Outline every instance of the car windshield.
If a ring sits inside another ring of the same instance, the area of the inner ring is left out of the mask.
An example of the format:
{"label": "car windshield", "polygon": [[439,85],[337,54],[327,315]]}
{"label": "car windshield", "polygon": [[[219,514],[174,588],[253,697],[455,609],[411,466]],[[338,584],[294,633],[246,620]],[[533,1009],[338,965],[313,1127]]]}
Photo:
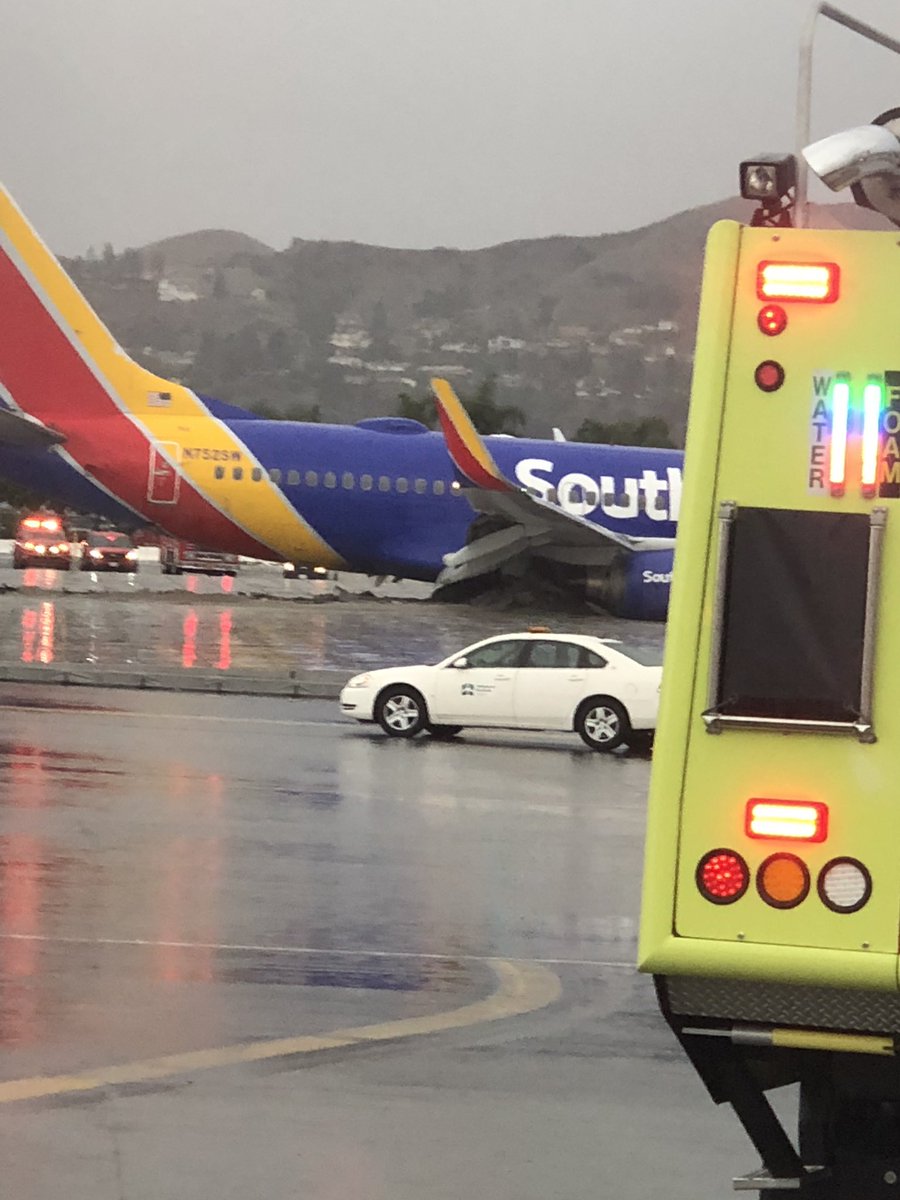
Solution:
{"label": "car windshield", "polygon": [[663,647],[655,645],[644,645],[631,643],[611,642],[610,644],[615,651],[631,659],[641,665],[650,667],[661,666],[663,661]]}
{"label": "car windshield", "polygon": [[91,532],[88,536],[88,544],[93,547],[105,547],[126,548],[130,546],[130,539],[125,535],[121,533],[110,531]]}

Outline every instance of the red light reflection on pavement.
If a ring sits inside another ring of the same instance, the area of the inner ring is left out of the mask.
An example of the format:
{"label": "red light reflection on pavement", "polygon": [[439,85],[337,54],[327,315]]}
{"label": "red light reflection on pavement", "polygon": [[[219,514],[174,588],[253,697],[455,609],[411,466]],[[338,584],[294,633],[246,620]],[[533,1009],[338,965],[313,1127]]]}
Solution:
{"label": "red light reflection on pavement", "polygon": [[[197,610],[189,609],[183,618],[182,627],[183,638],[181,652],[181,660],[183,668],[190,669],[200,664],[211,665],[214,651],[212,644],[212,632],[210,625],[212,613],[203,612],[204,620],[205,639],[201,640],[201,618]],[[217,625],[216,658],[213,664],[217,670],[226,671],[230,669],[232,664],[232,650],[231,641],[234,621],[232,609],[224,609],[216,615]]]}
{"label": "red light reflection on pavement", "polygon": [[29,608],[24,608],[21,613],[22,647],[21,660],[25,663],[30,663],[34,661],[34,653],[37,623],[37,610]]}
{"label": "red light reflection on pavement", "polygon": [[26,663],[37,661],[43,664],[50,664],[54,658],[55,624],[55,601],[41,603],[38,609],[24,608],[21,615],[22,647],[21,660]]}
{"label": "red light reflection on pavement", "polygon": [[231,610],[225,609],[219,615],[219,656],[215,666],[219,670],[227,671],[231,665],[231,634],[233,622]]}
{"label": "red light reflection on pavement", "polygon": [[47,849],[38,838],[21,834],[11,834],[0,840],[0,926],[5,936],[0,939],[0,1042],[6,1047],[36,1040],[39,1035],[38,1018],[41,990],[32,980],[39,974],[42,945],[39,939],[41,928],[41,903],[45,887],[43,863]]}
{"label": "red light reflection on pavement", "polygon": [[155,978],[165,982],[209,982],[215,978],[215,946],[221,939],[219,912],[221,895],[224,846],[218,831],[224,797],[222,776],[215,774],[197,777],[180,764],[171,764],[167,783],[167,799],[169,806],[183,812],[189,808],[196,823],[206,823],[214,833],[206,837],[178,837],[160,845],[162,857],[157,875],[160,885],[157,895],[157,943],[155,949]]}
{"label": "red light reflection on pavement", "polygon": [[38,659],[43,664],[48,664],[52,662],[54,657],[55,613],[55,602],[41,602],[39,613],[39,640]]}
{"label": "red light reflection on pavement", "polygon": [[199,620],[195,610],[191,609],[184,616],[183,625],[182,666],[188,669],[193,668],[196,662],[197,652],[196,643]]}

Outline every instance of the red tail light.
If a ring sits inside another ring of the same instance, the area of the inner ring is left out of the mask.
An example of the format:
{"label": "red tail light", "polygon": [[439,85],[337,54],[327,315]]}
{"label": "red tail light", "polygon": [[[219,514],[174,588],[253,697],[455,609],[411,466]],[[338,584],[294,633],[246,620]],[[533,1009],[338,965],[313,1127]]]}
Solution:
{"label": "red tail light", "polygon": [[828,809],[826,804],[817,802],[793,801],[766,799],[751,799],[746,806],[745,832],[749,837],[760,839],[782,839],[799,840],[816,843],[825,841],[827,836]]}
{"label": "red tail light", "polygon": [[786,300],[829,303],[838,299],[839,269],[836,263],[798,263],[766,261],[759,264],[757,274],[757,296],[761,301]]}
{"label": "red tail light", "polygon": [[698,888],[704,897],[714,903],[723,904],[731,903],[743,896],[749,883],[749,869],[743,858],[732,850],[720,848],[709,852],[698,863],[695,877]]}

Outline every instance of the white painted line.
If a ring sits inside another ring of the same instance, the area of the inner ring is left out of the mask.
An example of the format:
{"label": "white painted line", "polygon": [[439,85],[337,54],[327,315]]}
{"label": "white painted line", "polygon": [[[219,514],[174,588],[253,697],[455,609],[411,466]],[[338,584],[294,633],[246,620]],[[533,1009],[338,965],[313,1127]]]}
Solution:
{"label": "white painted line", "polygon": [[[280,955],[315,956],[436,961],[493,963],[497,961],[497,955],[414,952],[394,950],[327,948],[256,943],[216,943],[130,938],[62,936],[0,932],[0,941],[7,940],[65,945],[153,948],[254,953]],[[521,957],[505,955],[503,960],[520,964],[555,965],[637,969],[631,960],[620,960],[550,957]]]}

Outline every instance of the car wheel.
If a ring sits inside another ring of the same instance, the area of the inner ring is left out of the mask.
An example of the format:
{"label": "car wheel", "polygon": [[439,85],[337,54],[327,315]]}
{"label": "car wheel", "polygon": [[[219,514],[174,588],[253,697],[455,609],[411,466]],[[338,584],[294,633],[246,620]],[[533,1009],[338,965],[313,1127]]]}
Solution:
{"label": "car wheel", "polygon": [[603,752],[612,751],[627,741],[632,733],[627,713],[623,706],[615,700],[608,697],[594,697],[584,702],[580,707],[575,718],[575,729],[585,744],[595,750]]}
{"label": "car wheel", "polygon": [[376,707],[376,717],[383,730],[390,736],[405,738],[415,737],[427,724],[427,714],[424,700],[420,693],[409,687],[395,686],[385,690],[379,698]]}
{"label": "car wheel", "polygon": [[433,724],[429,723],[426,727],[426,731],[434,738],[438,740],[449,740],[455,737],[461,732],[463,727],[455,725]]}

